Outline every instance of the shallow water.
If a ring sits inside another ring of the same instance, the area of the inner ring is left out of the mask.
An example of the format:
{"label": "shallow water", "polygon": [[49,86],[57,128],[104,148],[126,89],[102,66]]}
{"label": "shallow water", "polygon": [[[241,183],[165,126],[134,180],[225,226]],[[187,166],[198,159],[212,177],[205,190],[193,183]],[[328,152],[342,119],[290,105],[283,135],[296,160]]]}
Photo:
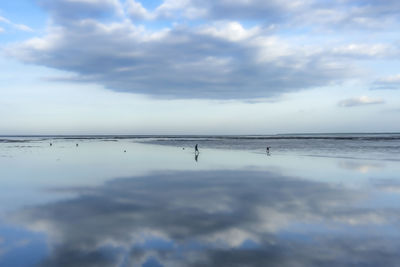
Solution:
{"label": "shallow water", "polygon": [[[76,138],[54,137],[1,137],[0,149],[0,266],[348,266],[396,266],[400,260],[400,188],[399,139],[367,139],[363,138],[341,139],[293,139],[194,137],[123,137]],[[195,158],[193,146],[199,144],[200,154]],[[265,145],[271,145],[271,154],[265,154]]]}

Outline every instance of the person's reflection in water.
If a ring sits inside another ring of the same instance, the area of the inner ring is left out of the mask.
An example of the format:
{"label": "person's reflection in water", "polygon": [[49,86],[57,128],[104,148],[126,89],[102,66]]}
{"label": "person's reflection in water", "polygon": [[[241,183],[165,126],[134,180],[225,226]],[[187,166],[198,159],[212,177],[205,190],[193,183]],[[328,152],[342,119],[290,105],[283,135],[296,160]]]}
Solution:
{"label": "person's reflection in water", "polygon": [[198,162],[198,159],[199,153],[195,153],[195,161]]}

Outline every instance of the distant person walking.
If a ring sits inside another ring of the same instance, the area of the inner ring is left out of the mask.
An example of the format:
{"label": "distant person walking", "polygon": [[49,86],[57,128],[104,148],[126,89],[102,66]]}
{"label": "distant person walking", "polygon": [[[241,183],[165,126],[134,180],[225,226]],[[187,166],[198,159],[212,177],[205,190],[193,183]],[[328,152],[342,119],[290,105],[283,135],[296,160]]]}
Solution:
{"label": "distant person walking", "polygon": [[198,154],[199,152],[198,148],[198,144],[196,144],[195,147],[195,153]]}
{"label": "distant person walking", "polygon": [[266,150],[267,154],[271,153],[270,152],[270,147],[268,146],[267,145]]}

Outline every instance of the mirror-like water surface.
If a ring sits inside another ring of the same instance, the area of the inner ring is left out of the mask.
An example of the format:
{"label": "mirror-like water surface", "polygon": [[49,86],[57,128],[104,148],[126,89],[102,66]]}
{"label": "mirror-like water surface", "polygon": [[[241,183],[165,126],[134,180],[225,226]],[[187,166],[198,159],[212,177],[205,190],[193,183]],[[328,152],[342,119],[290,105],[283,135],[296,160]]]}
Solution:
{"label": "mirror-like water surface", "polygon": [[[348,138],[280,138],[164,137],[118,138],[112,137],[90,138],[40,137],[1,137],[0,143],[0,266],[350,266],[396,266],[400,260],[400,139],[399,135],[391,134],[378,138],[353,135]],[[200,154],[194,155],[194,144],[199,144]],[[271,146],[270,153],[266,154],[266,146]]]}

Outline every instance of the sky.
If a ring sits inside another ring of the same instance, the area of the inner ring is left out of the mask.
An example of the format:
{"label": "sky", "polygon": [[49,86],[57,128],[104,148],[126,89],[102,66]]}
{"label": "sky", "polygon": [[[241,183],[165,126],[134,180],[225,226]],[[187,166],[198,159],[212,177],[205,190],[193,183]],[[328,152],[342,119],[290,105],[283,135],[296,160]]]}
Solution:
{"label": "sky", "polygon": [[0,2],[0,135],[23,134],[255,134],[357,132],[400,132],[400,2],[396,0],[152,0],[19,0]]}

